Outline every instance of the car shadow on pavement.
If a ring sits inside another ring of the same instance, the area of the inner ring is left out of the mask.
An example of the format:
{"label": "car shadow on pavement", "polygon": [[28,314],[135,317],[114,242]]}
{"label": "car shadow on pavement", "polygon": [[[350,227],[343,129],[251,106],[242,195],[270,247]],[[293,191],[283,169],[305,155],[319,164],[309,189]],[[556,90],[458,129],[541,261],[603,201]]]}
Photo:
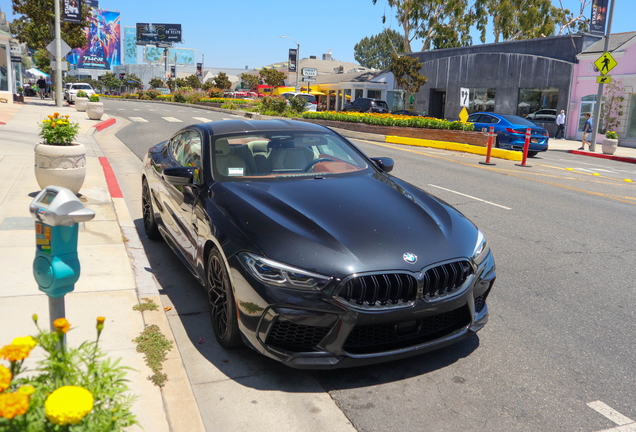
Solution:
{"label": "car shadow on pavement", "polygon": [[[248,347],[229,350],[220,347],[215,338],[210,321],[205,290],[164,241],[151,241],[145,236],[142,219],[136,219],[135,223],[154,275],[161,288],[160,294],[164,297],[164,305],[174,307],[167,314],[192,385],[204,384],[231,379],[245,386],[264,391],[301,392],[316,392],[370,386],[421,375],[446,367],[471,354],[479,345],[479,338],[474,335],[456,344],[437,351],[406,359],[362,367],[341,369],[333,371],[310,371],[296,370],[264,356]],[[312,375],[321,385],[309,385]]]}

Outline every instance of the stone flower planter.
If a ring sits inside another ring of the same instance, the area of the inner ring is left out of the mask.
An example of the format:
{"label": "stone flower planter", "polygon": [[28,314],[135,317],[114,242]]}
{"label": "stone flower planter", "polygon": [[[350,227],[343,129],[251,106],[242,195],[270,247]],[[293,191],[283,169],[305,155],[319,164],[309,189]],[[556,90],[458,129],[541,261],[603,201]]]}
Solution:
{"label": "stone flower planter", "polygon": [[75,106],[77,111],[81,112],[85,112],[87,108],[88,98],[76,97],[74,103],[75,101]]}
{"label": "stone flower planter", "polygon": [[93,120],[100,120],[103,115],[103,103],[101,102],[87,102],[86,107],[86,112],[89,118]]}
{"label": "stone flower planter", "polygon": [[615,152],[617,148],[618,144],[618,139],[612,139],[604,138],[602,142],[602,151],[604,154],[613,155]]}
{"label": "stone flower planter", "polygon": [[81,188],[85,179],[86,173],[86,150],[84,145],[79,143],[74,143],[71,145],[51,145],[39,143],[35,147],[35,174],[37,182],[42,189],[48,186],[54,185],[64,187],[70,189],[73,193],[77,194]]}

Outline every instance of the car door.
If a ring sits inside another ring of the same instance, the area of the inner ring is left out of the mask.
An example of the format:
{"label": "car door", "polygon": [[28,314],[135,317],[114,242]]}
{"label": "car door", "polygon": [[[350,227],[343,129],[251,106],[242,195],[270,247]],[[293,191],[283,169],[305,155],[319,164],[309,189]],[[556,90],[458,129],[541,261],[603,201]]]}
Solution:
{"label": "car door", "polygon": [[480,128],[478,129],[476,124],[475,130],[479,130],[483,132],[490,132],[490,127],[495,126],[495,132],[498,132],[498,128],[496,126],[500,121],[500,119],[494,116],[487,114],[482,114],[480,118],[479,123]]}
{"label": "car door", "polygon": [[468,116],[467,122],[473,123],[474,125],[474,130],[477,131],[481,131],[483,126],[480,120],[481,120],[482,114],[480,113],[474,113]]}

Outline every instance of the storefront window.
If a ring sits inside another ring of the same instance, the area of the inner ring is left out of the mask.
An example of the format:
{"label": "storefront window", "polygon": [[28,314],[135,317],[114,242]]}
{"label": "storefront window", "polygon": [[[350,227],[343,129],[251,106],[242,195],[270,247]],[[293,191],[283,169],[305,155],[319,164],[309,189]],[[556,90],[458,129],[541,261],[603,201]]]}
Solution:
{"label": "storefront window", "polygon": [[517,115],[534,121],[555,123],[557,112],[556,114],[559,92],[558,88],[526,88],[519,90],[519,99]]}
{"label": "storefront window", "polygon": [[469,114],[476,112],[494,112],[495,104],[495,98],[496,88],[475,88],[473,89],[469,89],[469,106],[467,110]]}
{"label": "storefront window", "polygon": [[0,91],[8,91],[8,75],[9,71],[7,61],[7,49],[6,45],[0,44]]}
{"label": "storefront window", "polygon": [[368,98],[379,99],[381,99],[382,90],[373,90],[369,89],[367,93],[368,94]]}
{"label": "storefront window", "polygon": [[627,125],[626,138],[636,139],[636,94],[631,94],[630,101],[629,116],[629,120]]}
{"label": "storefront window", "polygon": [[355,89],[355,97],[356,99],[359,98],[363,97],[363,89]]}

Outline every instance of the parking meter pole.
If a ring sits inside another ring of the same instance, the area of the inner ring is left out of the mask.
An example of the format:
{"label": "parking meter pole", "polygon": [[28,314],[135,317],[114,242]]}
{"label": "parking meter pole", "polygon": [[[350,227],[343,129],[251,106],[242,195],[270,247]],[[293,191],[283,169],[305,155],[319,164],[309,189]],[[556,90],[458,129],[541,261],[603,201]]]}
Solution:
{"label": "parking meter pole", "polygon": [[[50,328],[51,332],[55,332],[54,321],[59,318],[65,318],[65,304],[64,297],[55,298],[53,297],[49,297],[49,306]],[[66,337],[65,334],[62,343],[64,345],[66,345]]]}
{"label": "parking meter pole", "polygon": [[516,166],[527,167],[532,167],[526,164],[529,147],[531,133],[531,129],[527,127],[526,132],[525,141],[524,146],[522,163],[520,164],[516,164]]}
{"label": "parking meter pole", "polygon": [[487,150],[486,160],[485,162],[481,161],[479,163],[483,165],[496,165],[495,163],[491,163],[490,161],[491,157],[492,146],[494,135],[494,127],[490,127]]}

